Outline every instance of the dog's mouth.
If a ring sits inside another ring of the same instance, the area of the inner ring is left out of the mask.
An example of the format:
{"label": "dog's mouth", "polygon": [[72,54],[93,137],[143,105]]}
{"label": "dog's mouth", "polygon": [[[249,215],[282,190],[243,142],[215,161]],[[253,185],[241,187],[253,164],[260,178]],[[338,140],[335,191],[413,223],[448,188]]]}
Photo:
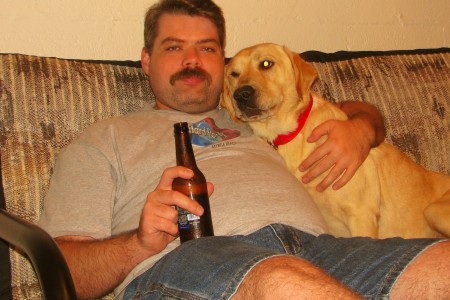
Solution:
{"label": "dog's mouth", "polygon": [[251,121],[260,120],[263,118],[264,112],[263,110],[256,108],[251,108],[247,107],[243,109],[239,107],[239,112],[240,110],[241,114],[237,116],[237,117],[243,121]]}
{"label": "dog's mouth", "polygon": [[233,97],[240,112],[237,117],[243,121],[258,120],[265,115],[265,110],[261,109],[258,105],[257,100],[257,91],[253,87],[249,85],[244,86],[240,87],[233,92]]}

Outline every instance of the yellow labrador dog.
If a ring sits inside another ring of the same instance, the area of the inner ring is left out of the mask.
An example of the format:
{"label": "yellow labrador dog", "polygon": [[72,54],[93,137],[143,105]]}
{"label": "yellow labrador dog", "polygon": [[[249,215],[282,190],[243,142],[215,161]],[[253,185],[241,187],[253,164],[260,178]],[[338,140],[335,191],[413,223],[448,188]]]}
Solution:
{"label": "yellow labrador dog", "polygon": [[[384,143],[371,150],[368,157],[350,181],[339,190],[328,189],[323,192],[316,191],[315,187],[323,178],[319,178],[305,186],[321,211],[332,235],[345,237],[352,236],[369,236],[375,238],[383,238],[397,236],[408,238],[450,236],[450,177],[425,170],[391,145]],[[285,160],[291,172],[300,180],[301,174],[297,167],[323,140],[316,143],[307,143],[306,139],[317,125],[329,119],[347,119],[346,115],[334,105],[309,90],[317,75],[316,69],[285,47],[273,44],[260,44],[243,50],[233,57],[226,67],[224,92],[221,104],[236,121],[248,122],[258,136],[268,141],[280,144],[277,149]]]}

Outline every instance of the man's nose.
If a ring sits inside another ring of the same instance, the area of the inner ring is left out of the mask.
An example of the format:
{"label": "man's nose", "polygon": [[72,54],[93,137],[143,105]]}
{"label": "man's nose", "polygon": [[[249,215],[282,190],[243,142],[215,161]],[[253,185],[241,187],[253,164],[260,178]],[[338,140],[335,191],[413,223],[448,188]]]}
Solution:
{"label": "man's nose", "polygon": [[197,67],[202,64],[199,56],[198,54],[198,50],[194,47],[191,47],[186,49],[184,58],[183,63],[184,67],[191,67],[189,68]]}

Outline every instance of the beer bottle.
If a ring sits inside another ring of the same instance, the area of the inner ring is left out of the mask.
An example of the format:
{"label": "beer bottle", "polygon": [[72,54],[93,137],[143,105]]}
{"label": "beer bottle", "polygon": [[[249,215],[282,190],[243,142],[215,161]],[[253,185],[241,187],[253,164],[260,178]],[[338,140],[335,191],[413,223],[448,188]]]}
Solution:
{"label": "beer bottle", "polygon": [[172,184],[172,189],[181,192],[199,203],[204,208],[204,214],[199,217],[177,206],[178,214],[178,220],[179,234],[181,243],[193,239],[199,238],[205,236],[214,236],[209,201],[207,189],[206,180],[202,172],[198,169],[192,147],[188,124],[184,122],[174,124],[174,130],[177,166],[184,166],[190,169],[194,172],[194,176],[190,179],[176,178]]}

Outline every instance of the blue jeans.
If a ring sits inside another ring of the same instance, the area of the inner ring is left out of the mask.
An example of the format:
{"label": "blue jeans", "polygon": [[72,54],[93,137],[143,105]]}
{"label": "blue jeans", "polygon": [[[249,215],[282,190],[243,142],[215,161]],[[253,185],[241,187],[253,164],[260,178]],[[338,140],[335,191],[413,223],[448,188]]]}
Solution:
{"label": "blue jeans", "polygon": [[397,238],[378,240],[367,238],[338,238],[328,235],[313,236],[289,226],[274,223],[246,236],[216,237],[208,237],[184,243],[158,261],[153,267],[137,278],[128,286],[123,299],[229,299],[236,291],[247,273],[258,263],[268,258],[283,255],[293,255],[304,259],[316,265],[355,291],[369,299],[387,299],[395,281],[412,260],[428,247],[440,241],[439,239],[405,239]]}

